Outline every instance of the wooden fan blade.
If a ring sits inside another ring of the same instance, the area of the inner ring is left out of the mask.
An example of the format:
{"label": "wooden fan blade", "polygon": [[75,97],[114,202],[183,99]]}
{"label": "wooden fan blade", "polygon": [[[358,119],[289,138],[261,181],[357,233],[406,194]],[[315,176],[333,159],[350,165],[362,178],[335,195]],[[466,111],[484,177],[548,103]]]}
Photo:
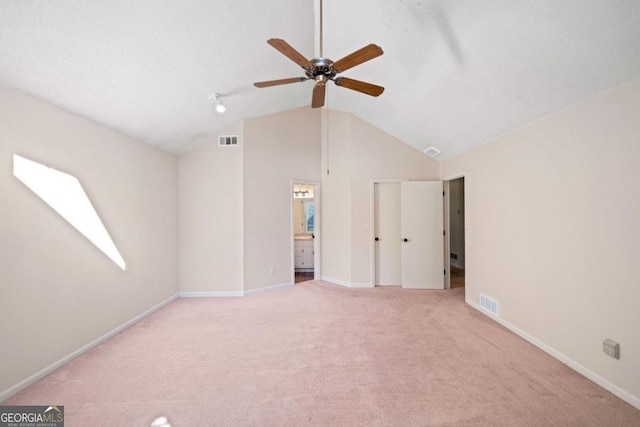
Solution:
{"label": "wooden fan blade", "polygon": [[295,62],[303,68],[307,69],[313,66],[311,62],[282,39],[273,38],[268,40],[267,43],[269,44],[293,61]]}
{"label": "wooden fan blade", "polygon": [[361,81],[343,77],[339,77],[334,80],[336,85],[343,87],[363,93],[376,97],[380,95],[384,92],[384,87],[379,86]]}
{"label": "wooden fan blade", "polygon": [[259,82],[255,82],[254,85],[255,87],[262,88],[286,84],[302,82],[308,79],[304,77],[297,77],[295,78],[291,78],[275,80]]}
{"label": "wooden fan blade", "polygon": [[319,108],[325,105],[326,84],[316,84],[313,91],[312,101],[311,108]]}
{"label": "wooden fan blade", "polygon": [[370,44],[337,61],[333,64],[333,68],[339,73],[377,57],[383,54],[383,49],[374,44]]}

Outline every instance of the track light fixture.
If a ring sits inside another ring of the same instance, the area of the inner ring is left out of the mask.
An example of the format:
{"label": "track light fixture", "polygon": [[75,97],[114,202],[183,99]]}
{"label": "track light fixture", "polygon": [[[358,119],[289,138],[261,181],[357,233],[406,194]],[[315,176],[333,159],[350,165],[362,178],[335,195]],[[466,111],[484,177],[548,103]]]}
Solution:
{"label": "track light fixture", "polygon": [[222,102],[221,95],[217,93],[213,93],[209,98],[209,99],[213,100],[217,103],[216,104],[215,108],[217,112],[221,114],[225,112],[226,111],[226,107]]}

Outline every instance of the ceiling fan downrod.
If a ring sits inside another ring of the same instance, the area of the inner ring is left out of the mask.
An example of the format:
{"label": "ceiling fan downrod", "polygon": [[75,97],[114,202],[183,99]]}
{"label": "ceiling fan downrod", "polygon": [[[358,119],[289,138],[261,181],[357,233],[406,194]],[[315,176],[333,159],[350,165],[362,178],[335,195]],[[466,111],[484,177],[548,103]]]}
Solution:
{"label": "ceiling fan downrod", "polygon": [[319,22],[319,54],[322,59],[323,56],[323,0],[320,0]]}

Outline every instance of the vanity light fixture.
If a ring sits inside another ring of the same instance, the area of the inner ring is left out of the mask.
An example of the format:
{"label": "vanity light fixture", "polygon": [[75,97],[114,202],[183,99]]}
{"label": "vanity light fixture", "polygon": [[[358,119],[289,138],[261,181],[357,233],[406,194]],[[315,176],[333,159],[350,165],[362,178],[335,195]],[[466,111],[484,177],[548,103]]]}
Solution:
{"label": "vanity light fixture", "polygon": [[296,185],[293,192],[294,198],[313,198],[313,186],[305,185]]}

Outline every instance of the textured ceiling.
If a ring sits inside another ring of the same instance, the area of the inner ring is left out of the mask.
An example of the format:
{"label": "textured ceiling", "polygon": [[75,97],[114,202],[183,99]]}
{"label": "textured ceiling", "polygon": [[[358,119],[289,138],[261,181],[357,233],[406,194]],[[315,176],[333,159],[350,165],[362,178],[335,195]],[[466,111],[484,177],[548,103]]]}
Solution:
{"label": "textured ceiling", "polygon": [[[327,107],[351,112],[422,151],[431,145],[443,150],[442,159],[453,156],[599,92],[640,77],[640,0],[495,0],[491,1],[451,0],[324,0],[324,56],[336,60],[369,43],[376,43],[384,49],[385,55],[347,71],[343,75],[385,86],[385,94],[374,98],[329,84]],[[266,43],[270,37],[283,38],[308,58],[317,53],[317,0],[235,0],[197,1],[193,0],[23,1],[0,0],[0,83],[17,88],[142,141],[174,153],[183,153],[238,120],[309,105],[313,82],[262,89],[253,88],[252,82],[304,75],[301,69]],[[221,93],[228,110],[224,115],[217,114],[208,98],[215,92]]]}

